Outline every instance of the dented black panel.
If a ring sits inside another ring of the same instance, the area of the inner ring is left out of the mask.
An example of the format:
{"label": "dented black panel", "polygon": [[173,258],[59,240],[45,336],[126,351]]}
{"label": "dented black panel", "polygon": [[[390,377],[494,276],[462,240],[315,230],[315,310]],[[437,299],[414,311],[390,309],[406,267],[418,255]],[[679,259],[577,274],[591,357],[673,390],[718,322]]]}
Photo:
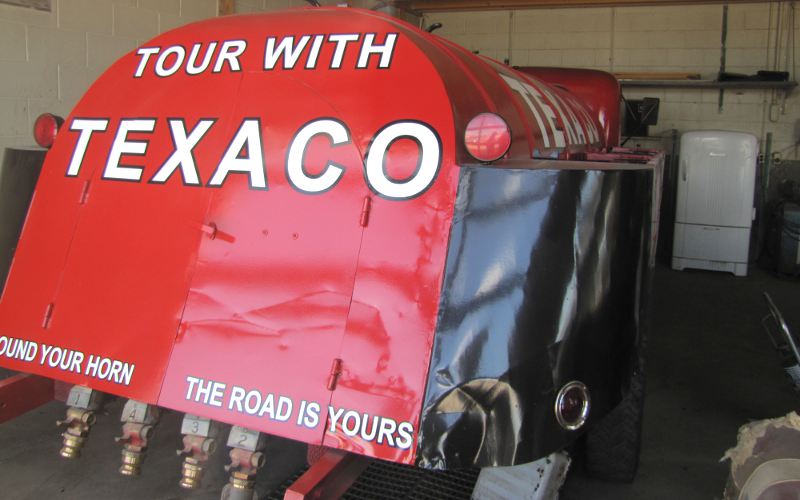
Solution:
{"label": "dented black panel", "polygon": [[564,447],[577,433],[563,430],[555,420],[553,408],[557,389],[573,379],[587,384],[593,402],[588,426],[618,402],[640,334],[639,318],[643,309],[642,292],[648,270],[653,172],[648,169],[616,170],[510,170],[475,166],[462,168],[436,334],[420,427],[418,464],[436,469],[526,463]]}

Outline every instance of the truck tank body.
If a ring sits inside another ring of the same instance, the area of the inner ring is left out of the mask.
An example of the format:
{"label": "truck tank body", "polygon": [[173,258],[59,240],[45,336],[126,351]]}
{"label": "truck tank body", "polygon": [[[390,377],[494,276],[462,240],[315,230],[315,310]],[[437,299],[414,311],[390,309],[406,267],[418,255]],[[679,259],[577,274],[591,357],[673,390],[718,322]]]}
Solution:
{"label": "truck tank body", "polygon": [[620,142],[622,95],[620,84],[612,74],[598,70],[551,67],[515,67],[516,71],[538,78],[548,84],[565,88],[587,106],[591,114],[597,121],[601,127],[601,133],[604,145],[608,147],[617,147]]}
{"label": "truck tank body", "polygon": [[[257,15],[221,17],[165,32],[119,60],[94,83],[67,118],[45,160],[0,303],[0,366],[38,375],[284,437],[402,463],[438,468],[525,463],[565,446],[581,433],[561,427],[552,412],[557,391],[568,381],[582,380],[592,396],[591,424],[618,403],[622,374],[641,337],[652,214],[653,165],[581,161],[612,146],[594,112],[575,95],[485,58],[389,16],[357,9],[309,8]],[[482,164],[469,154],[463,136],[472,117],[487,112],[501,116],[510,127],[510,147],[500,160]]]}

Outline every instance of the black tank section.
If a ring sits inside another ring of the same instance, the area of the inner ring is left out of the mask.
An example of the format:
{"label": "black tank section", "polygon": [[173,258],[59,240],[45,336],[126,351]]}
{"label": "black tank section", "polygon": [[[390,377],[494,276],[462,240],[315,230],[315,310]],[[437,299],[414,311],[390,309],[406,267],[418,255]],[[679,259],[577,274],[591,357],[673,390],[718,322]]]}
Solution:
{"label": "black tank section", "polygon": [[420,426],[418,465],[434,469],[512,465],[529,462],[562,448],[576,437],[575,432],[562,429],[555,419],[554,407],[557,390],[574,379],[585,383],[592,397],[589,424],[605,415],[618,401],[644,328],[642,321],[649,281],[653,172],[650,168],[597,167],[597,163],[584,165],[597,170],[572,168],[552,170],[466,166],[462,169],[451,235],[436,334]]}

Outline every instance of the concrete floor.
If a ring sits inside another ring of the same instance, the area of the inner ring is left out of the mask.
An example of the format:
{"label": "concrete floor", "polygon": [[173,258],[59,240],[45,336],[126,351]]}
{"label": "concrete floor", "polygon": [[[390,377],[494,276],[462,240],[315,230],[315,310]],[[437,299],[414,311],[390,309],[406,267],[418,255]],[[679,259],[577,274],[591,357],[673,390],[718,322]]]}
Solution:
{"label": "concrete floor", "polygon": [[[727,465],[718,461],[726,449],[735,444],[737,428],[747,421],[783,415],[796,407],[799,396],[792,390],[759,323],[766,310],[760,295],[762,290],[769,291],[793,328],[800,329],[800,283],[776,279],[755,268],[747,278],[737,278],[727,274],[696,271],[677,272],[661,267],[656,271],[652,333],[648,345],[648,386],[640,477],[632,484],[612,484],[593,481],[584,475],[579,457],[574,463],[560,498],[567,499],[719,499],[727,477]],[[222,469],[227,454],[218,452],[209,466],[204,489],[189,494],[177,486],[181,459],[173,452],[180,444],[179,430],[180,414],[166,412],[152,444],[142,477],[127,478],[115,473],[119,465],[119,448],[112,439],[119,434],[118,416],[123,402],[115,400],[99,420],[80,460],[70,461],[59,458],[60,432],[54,422],[63,416],[64,404],[52,403],[0,426],[0,499],[109,499],[166,499],[181,498],[216,499],[227,475]],[[268,473],[259,479],[259,490],[264,493],[275,487],[304,463],[304,445],[274,438],[269,445]]]}
{"label": "concrete floor", "polygon": [[631,485],[609,484],[590,480],[582,472],[578,462],[562,491],[562,499],[624,500],[633,499],[721,499],[728,472],[728,464],[719,461],[726,449],[735,445],[738,428],[747,421],[781,416],[797,408],[800,395],[794,392],[760,323],[767,311],[761,295],[762,290],[769,293],[794,331],[800,330],[800,282],[782,281],[751,266],[750,276],[739,279],[730,274],[690,270],[679,272],[659,267],[655,276],[652,330],[647,349],[647,384],[642,453],[638,478]]}

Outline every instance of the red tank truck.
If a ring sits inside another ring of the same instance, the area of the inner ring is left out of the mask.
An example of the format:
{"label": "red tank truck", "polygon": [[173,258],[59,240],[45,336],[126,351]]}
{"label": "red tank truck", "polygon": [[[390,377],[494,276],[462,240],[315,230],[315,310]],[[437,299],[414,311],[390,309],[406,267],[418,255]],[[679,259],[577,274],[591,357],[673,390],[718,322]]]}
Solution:
{"label": "red tank truck", "polygon": [[0,391],[10,401],[33,383],[42,397],[28,399],[28,407],[52,396],[51,379],[70,384],[63,456],[78,456],[105,393],[129,399],[123,414],[123,474],[137,474],[160,407],[185,412],[183,486],[195,487],[219,434],[219,423],[231,424],[232,487],[247,491],[262,460],[263,436],[275,435],[345,452],[433,469],[505,466],[533,461],[572,444],[588,429],[589,468],[606,477],[631,480],[636,469],[643,393],[641,363],[661,156],[654,153],[619,149],[619,86],[602,72],[528,68],[516,71],[387,15],[354,8],[306,8],[272,13],[214,18],[166,32],[118,60],[95,82],[64,121],[46,115],[37,124],[38,138],[49,146],[18,241],[0,302],[0,366],[22,373]]}

